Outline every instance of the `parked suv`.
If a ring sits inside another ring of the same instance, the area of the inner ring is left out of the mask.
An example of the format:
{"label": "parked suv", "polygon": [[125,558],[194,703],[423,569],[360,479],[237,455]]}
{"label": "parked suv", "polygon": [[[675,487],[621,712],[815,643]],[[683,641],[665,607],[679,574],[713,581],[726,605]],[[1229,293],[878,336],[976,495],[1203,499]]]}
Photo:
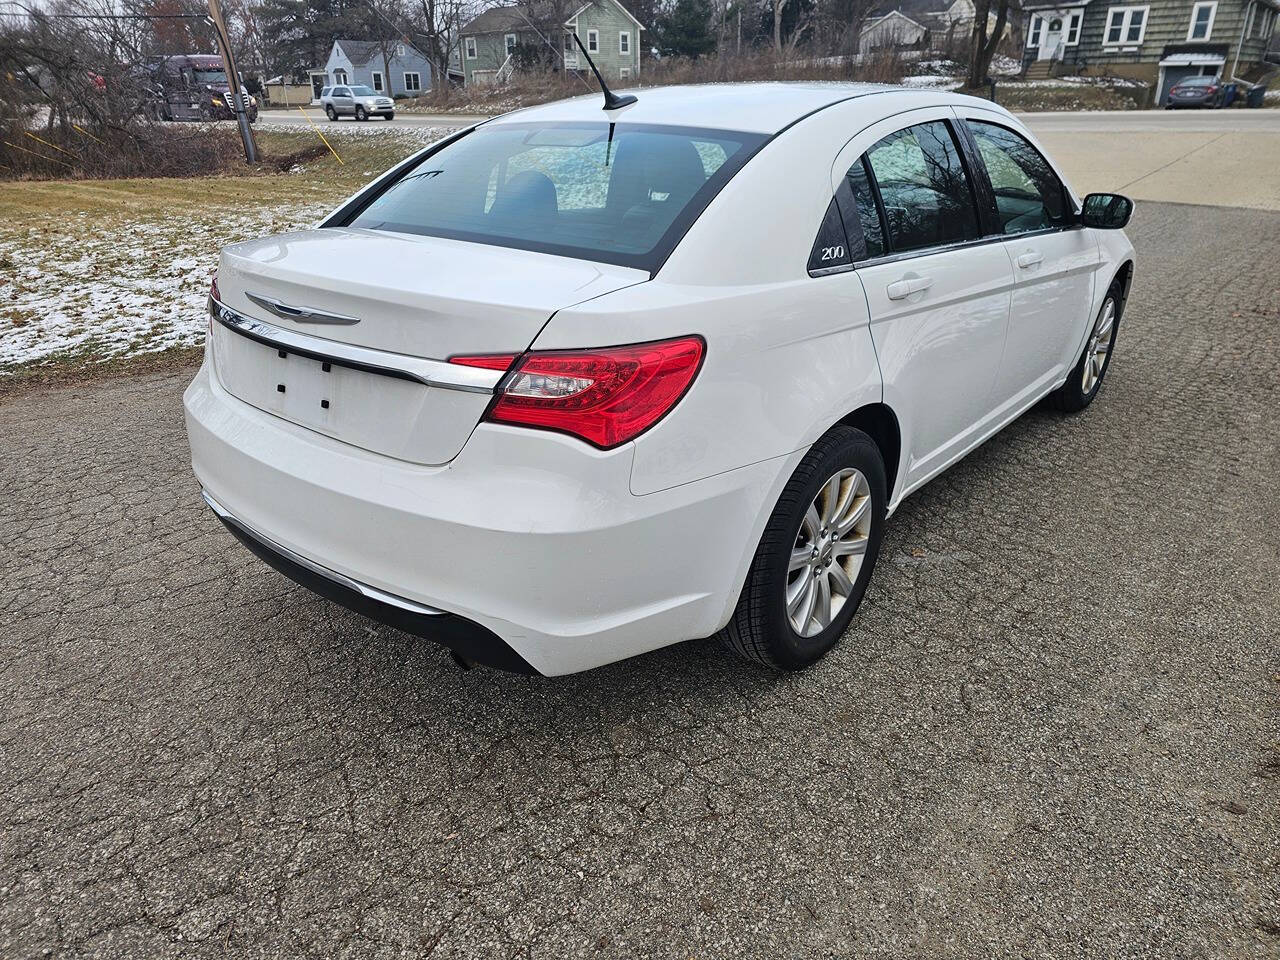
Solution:
{"label": "parked suv", "polygon": [[336,85],[323,88],[321,92],[321,103],[330,121],[336,121],[340,115],[351,115],[362,121],[371,116],[380,116],[390,120],[394,118],[394,101],[389,97],[377,93],[368,86],[358,85]]}

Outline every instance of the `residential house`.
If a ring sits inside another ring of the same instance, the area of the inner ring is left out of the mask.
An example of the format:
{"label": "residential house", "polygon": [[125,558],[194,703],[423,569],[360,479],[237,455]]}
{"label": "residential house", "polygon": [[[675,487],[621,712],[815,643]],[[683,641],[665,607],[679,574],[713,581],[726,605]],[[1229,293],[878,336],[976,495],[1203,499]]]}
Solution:
{"label": "residential house", "polygon": [[[976,13],[972,0],[891,0],[873,7],[859,34],[858,53],[863,54],[890,48],[899,50],[944,53],[953,52],[967,43],[971,35]],[[990,29],[994,30],[996,17],[993,13],[989,18]]]}
{"label": "residential house", "polygon": [[1274,33],[1280,0],[1143,0],[1121,4],[1110,0],[1074,0],[1052,3],[1034,0],[1024,6],[1027,26],[1023,57],[1029,77],[1074,74],[1121,77],[1143,81],[1151,87],[1153,104],[1165,104],[1169,90],[1178,80],[1197,75],[1219,76],[1227,80],[1257,81],[1275,68],[1265,62],[1267,46]]}
{"label": "residential house", "polygon": [[342,84],[365,85],[377,92],[397,97],[411,97],[423,95],[431,89],[432,73],[428,58],[411,44],[402,40],[387,41],[385,45],[388,57],[384,57],[383,44],[376,41],[337,39],[334,43],[323,72],[324,85]]}
{"label": "residential house", "polygon": [[517,5],[491,8],[470,21],[460,31],[461,63],[466,84],[489,84],[509,76],[513,67],[512,56],[519,44],[541,49],[554,46],[554,67],[581,72],[589,68],[572,39],[575,31],[596,65],[608,81],[624,84],[637,78],[640,72],[640,34],[645,28],[618,0],[591,0],[568,18],[561,29],[548,36],[530,22],[525,8]]}

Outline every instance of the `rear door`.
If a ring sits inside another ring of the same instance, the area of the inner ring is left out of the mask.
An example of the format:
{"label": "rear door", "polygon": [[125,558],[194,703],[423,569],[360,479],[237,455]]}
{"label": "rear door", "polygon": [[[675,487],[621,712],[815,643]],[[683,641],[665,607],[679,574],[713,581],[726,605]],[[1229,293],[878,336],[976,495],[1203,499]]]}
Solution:
{"label": "rear door", "polygon": [[1009,259],[1014,279],[1008,334],[994,397],[1001,410],[1010,410],[1026,404],[1063,378],[1076,359],[1088,325],[1095,272],[1100,256],[1096,237],[1075,223],[1074,202],[1053,168],[1023,132],[1002,116],[982,109],[957,109],[964,132],[975,149],[971,152],[988,188],[995,216],[987,228],[1002,238],[1001,245]]}
{"label": "rear door", "polygon": [[854,209],[844,217],[869,307],[872,334],[884,380],[885,400],[898,414],[906,449],[904,490],[923,482],[979,440],[992,412],[994,387],[1006,334],[1012,276],[1008,258],[997,244],[982,244],[975,190],[953,127],[955,120],[949,107],[906,112],[865,129],[841,152],[833,169],[833,187],[847,182]]}

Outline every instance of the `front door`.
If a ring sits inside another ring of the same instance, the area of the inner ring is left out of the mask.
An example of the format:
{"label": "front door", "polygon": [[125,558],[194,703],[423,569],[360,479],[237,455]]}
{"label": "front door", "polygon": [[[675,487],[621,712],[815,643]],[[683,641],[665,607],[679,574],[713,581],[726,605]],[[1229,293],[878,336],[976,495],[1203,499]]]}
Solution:
{"label": "front door", "polygon": [[856,268],[863,285],[871,317],[871,331],[884,381],[884,400],[898,413],[903,436],[911,438],[904,459],[904,491],[925,481],[981,439],[990,420],[993,391],[1006,336],[1012,276],[1009,261],[999,244],[981,243],[975,196],[953,130],[954,114],[945,107],[912,111],[872,126],[841,152],[834,175],[849,182],[858,216],[846,218],[850,234],[859,234],[865,253]]}
{"label": "front door", "polygon": [[1062,18],[1057,16],[1049,16],[1045,18],[1041,42],[1037,55],[1037,60],[1047,60],[1058,59],[1061,51],[1064,38],[1064,22]]}
{"label": "front door", "polygon": [[1076,225],[1071,198],[1050,164],[1022,131],[1015,130],[1008,119],[979,108],[956,109],[975,145],[994,197],[997,229],[1007,239],[1000,245],[1008,256],[1014,280],[1007,337],[994,397],[1001,414],[1018,410],[1063,379],[1076,360],[1088,326],[1094,279],[1100,256],[1095,235]]}
{"label": "front door", "polygon": [[319,101],[321,96],[321,92],[326,83],[326,77],[322,74],[313,74],[310,76],[313,93],[312,99],[313,103]]}

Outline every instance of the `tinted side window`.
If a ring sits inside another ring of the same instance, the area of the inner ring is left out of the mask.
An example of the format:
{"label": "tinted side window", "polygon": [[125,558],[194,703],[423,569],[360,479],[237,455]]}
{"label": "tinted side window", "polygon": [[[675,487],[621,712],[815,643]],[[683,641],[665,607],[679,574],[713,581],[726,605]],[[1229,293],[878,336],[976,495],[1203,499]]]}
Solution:
{"label": "tinted side window", "polygon": [[979,234],[974,198],[958,150],[946,123],[938,121],[908,127],[883,139],[869,150],[867,156],[883,204],[890,248],[895,253],[977,238]]}
{"label": "tinted side window", "polygon": [[1066,196],[1063,186],[1043,156],[1024,138],[1011,130],[994,124],[977,121],[966,121],[980,152],[994,192],[998,216],[1005,235],[1064,226],[1068,220]]}

